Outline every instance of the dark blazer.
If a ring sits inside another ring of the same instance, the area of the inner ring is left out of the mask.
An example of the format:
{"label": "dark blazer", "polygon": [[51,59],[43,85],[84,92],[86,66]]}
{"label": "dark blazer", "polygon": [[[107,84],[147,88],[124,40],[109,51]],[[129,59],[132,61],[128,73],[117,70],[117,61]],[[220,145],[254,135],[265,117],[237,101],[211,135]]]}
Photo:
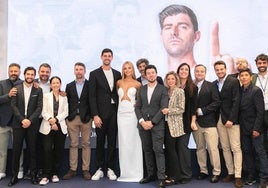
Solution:
{"label": "dark blazer", "polygon": [[12,122],[13,112],[11,108],[11,99],[8,95],[10,90],[13,86],[17,85],[23,82],[22,80],[18,80],[14,83],[9,79],[5,79],[7,80],[1,80],[0,83],[0,126],[10,126],[10,125]]}
{"label": "dark blazer", "polygon": [[188,133],[192,132],[191,126],[191,122],[192,116],[196,114],[197,106],[197,96],[198,90],[197,86],[194,86],[193,94],[191,97],[189,92],[190,92],[188,87],[186,87],[184,88],[185,98],[185,111],[183,114],[184,132],[186,133]]}
{"label": "dark blazer", "polygon": [[197,121],[200,127],[216,127],[218,119],[217,112],[218,108],[219,108],[221,103],[219,95],[219,92],[216,86],[212,83],[208,81],[204,80],[204,81],[198,94],[197,99],[197,108],[201,108],[203,115],[201,116],[197,116]]}
{"label": "dark blazer", "polygon": [[[163,79],[159,76],[157,76],[157,82],[162,85],[164,85]],[[141,76],[137,78],[137,82],[138,80],[142,85]]]}
{"label": "dark blazer", "polygon": [[79,109],[79,115],[82,122],[85,123],[89,122],[89,121],[91,117],[90,107],[89,100],[89,81],[85,79],[85,81],[81,94],[80,99],[78,96],[76,86],[76,81],[73,81],[67,84],[66,87],[66,91],[68,102],[69,114],[67,118],[70,121],[72,121],[75,117],[77,114],[77,109]]}
{"label": "dark blazer", "polygon": [[[42,89],[33,87],[31,91],[27,109],[27,111],[25,114],[25,105],[23,83],[14,87],[18,88],[17,89],[17,93],[16,97],[12,97],[11,104],[12,109],[14,114],[14,117],[12,127],[16,128],[20,128],[21,126],[21,121],[26,118],[29,119],[32,123],[31,127],[34,126],[39,129],[38,124],[39,126],[38,119],[42,111],[43,101],[43,96]],[[26,117],[25,116],[26,113]]]}
{"label": "dark blazer", "polygon": [[263,94],[260,88],[252,84],[251,83],[245,91],[243,87],[241,87],[241,100],[239,114],[239,121],[240,123],[241,133],[245,135],[252,135],[253,130],[254,131],[259,131],[257,132],[262,133],[263,129],[263,125],[264,107],[264,99]]}
{"label": "dark blazer", "polygon": [[101,66],[100,68],[97,69],[91,72],[90,71],[89,82],[89,89],[90,87],[89,94],[90,98],[89,98],[91,113],[93,117],[96,115],[100,116],[102,118],[108,118],[110,113],[109,111],[109,107],[111,103],[112,98],[116,105],[118,104],[118,96],[116,88],[116,83],[120,78],[121,80],[121,73],[113,68],[112,70],[114,78],[114,86],[112,92],[111,90],[103,70]]}
{"label": "dark blazer", "polygon": [[[158,125],[161,119],[163,123],[164,117],[164,116],[161,110],[168,107],[168,92],[166,87],[160,84],[157,84],[152,95],[150,103],[148,102],[147,95],[147,90],[148,86],[146,85],[141,87],[138,93],[135,107],[135,111],[138,121],[142,118],[146,121],[151,120],[154,125]],[[139,129],[143,129],[141,125],[137,124]]]}
{"label": "dark blazer", "polygon": [[[234,124],[238,124],[238,118],[240,99],[240,85],[239,80],[231,76],[227,76],[225,80],[222,88],[220,92],[219,91],[220,95],[221,104],[220,108],[218,112],[219,113],[221,114],[222,122],[224,125],[228,120],[233,122]],[[218,88],[218,80],[216,80],[212,83]]]}

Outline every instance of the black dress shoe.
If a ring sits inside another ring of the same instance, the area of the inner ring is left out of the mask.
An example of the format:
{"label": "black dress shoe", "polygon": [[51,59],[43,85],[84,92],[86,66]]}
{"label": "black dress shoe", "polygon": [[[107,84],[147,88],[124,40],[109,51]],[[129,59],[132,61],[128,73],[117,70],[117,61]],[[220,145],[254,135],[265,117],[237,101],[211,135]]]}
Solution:
{"label": "black dress shoe", "polygon": [[154,181],[156,179],[155,176],[148,176],[144,178],[139,181],[140,184],[144,184]]}
{"label": "black dress shoe", "polygon": [[31,183],[35,185],[39,183],[38,179],[36,175],[33,175],[31,178]]}
{"label": "black dress shoe", "polygon": [[186,184],[190,182],[191,180],[191,178],[181,178],[183,179],[179,180],[179,183],[182,184]]}
{"label": "black dress shoe", "polygon": [[215,175],[213,175],[210,181],[212,183],[217,183],[219,180],[219,176]]}
{"label": "black dress shoe", "polygon": [[8,184],[9,187],[14,185],[18,183],[18,179],[17,176],[13,176]]}
{"label": "black dress shoe", "polygon": [[165,180],[159,180],[159,182],[157,188],[165,188]]}
{"label": "black dress shoe", "polygon": [[31,180],[32,174],[31,176],[31,171],[29,169],[25,175],[24,175],[23,179],[26,180]]}
{"label": "black dress shoe", "polygon": [[201,172],[198,176],[197,179],[199,180],[203,180],[207,178],[208,176],[209,175]]}

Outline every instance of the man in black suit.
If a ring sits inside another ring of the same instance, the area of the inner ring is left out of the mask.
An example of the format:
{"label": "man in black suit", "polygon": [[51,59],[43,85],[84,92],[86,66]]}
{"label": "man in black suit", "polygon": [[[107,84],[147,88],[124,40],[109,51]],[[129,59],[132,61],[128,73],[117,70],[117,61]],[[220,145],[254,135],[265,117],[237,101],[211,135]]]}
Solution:
{"label": "man in black suit", "polygon": [[205,80],[206,74],[206,67],[200,64],[195,66],[194,75],[195,73],[195,81],[198,88],[197,105],[197,110],[196,115],[197,113],[196,126],[198,126],[192,129],[194,130],[193,134],[197,147],[196,153],[198,162],[200,169],[200,173],[198,177],[199,180],[205,179],[208,175],[207,160],[207,154],[206,147],[208,151],[212,168],[212,175],[211,182],[214,183],[218,182],[219,177],[221,172],[221,165],[219,152],[218,145],[218,140],[217,123],[218,119],[216,113],[221,103],[219,96],[219,93],[216,86],[210,82]]}
{"label": "man in black suit", "polygon": [[249,69],[245,69],[239,72],[239,77],[242,84],[241,91],[241,98],[239,116],[239,120],[241,128],[241,139],[244,156],[246,170],[248,175],[247,182],[251,182],[255,181],[255,176],[256,172],[255,165],[255,155],[256,153],[259,163],[259,170],[260,184],[259,188],[266,188],[268,185],[268,161],[266,153],[264,148],[263,137],[264,136],[263,132],[264,128],[263,124],[264,110],[264,99],[263,94],[260,88],[256,86],[254,86],[251,82],[252,73]]}
{"label": "man in black suit", "polygon": [[213,82],[218,89],[220,94],[221,105],[219,111],[219,120],[217,124],[218,131],[225,161],[226,166],[227,168],[228,174],[223,180],[223,182],[231,182],[235,177],[237,182],[241,179],[242,167],[242,155],[240,139],[240,127],[238,123],[238,118],[240,99],[240,85],[239,80],[231,76],[227,76],[226,71],[226,66],[225,62],[221,61],[214,62],[214,69],[218,79]]}
{"label": "man in black suit", "polygon": [[[157,83],[157,68],[153,65],[148,65],[145,69],[145,75],[148,80],[148,84],[142,87],[138,93],[137,97],[137,101],[135,107],[135,111],[137,118],[139,122],[138,127],[144,153],[145,157],[145,161],[147,170],[147,177],[139,181],[141,184],[149,182],[155,180],[155,169],[157,169],[157,175],[159,180],[159,184],[157,186],[162,188],[165,187],[165,159],[163,147],[164,141],[164,133],[165,129],[164,124],[164,115],[161,110],[168,107],[168,93],[166,88],[162,85]],[[156,167],[154,161],[154,154],[156,161]]]}
{"label": "man in black suit", "polygon": [[98,170],[96,172],[92,177],[92,180],[98,180],[104,176],[103,170],[105,169],[105,147],[105,142],[107,136],[108,155],[107,159],[108,159],[107,166],[108,168],[107,175],[110,180],[116,180],[117,176],[115,175],[114,170],[116,162],[116,148],[117,126],[117,111],[118,97],[116,87],[116,83],[121,77],[121,73],[116,70],[111,68],[111,62],[113,58],[113,53],[111,49],[106,48],[101,52],[102,65],[101,67],[91,72],[90,71],[89,82],[90,87],[89,94],[90,106],[93,119],[94,123],[96,127],[97,140],[96,151],[96,157]]}
{"label": "man in black suit", "polygon": [[91,150],[90,146],[91,126],[91,122],[92,124],[91,118],[89,102],[89,83],[87,79],[85,79],[86,67],[84,63],[78,62],[74,66],[74,72],[76,79],[70,83],[67,84],[66,89],[67,97],[68,99],[69,115],[67,119],[67,124],[68,132],[70,139],[70,143],[69,160],[70,170],[63,177],[64,180],[68,180],[75,176],[76,174],[78,163],[78,154],[79,140],[79,136],[81,133],[82,152],[82,169],[83,177],[86,181],[91,179],[91,174],[89,173],[90,165]]}
{"label": "man in black suit", "polygon": [[[148,81],[145,75],[145,68],[148,64],[149,66],[149,61],[147,59],[143,58],[139,59],[136,63],[137,68],[141,75],[141,76],[137,78],[137,82],[138,80],[142,85],[146,85],[148,82]],[[163,80],[160,76],[157,76],[157,82],[160,84],[164,85]]]}
{"label": "man in black suit", "polygon": [[13,175],[8,185],[8,186],[12,186],[18,182],[17,176],[19,168],[19,160],[23,144],[25,138],[27,148],[30,152],[29,162],[30,164],[29,166],[32,173],[31,182],[36,185],[38,182],[36,175],[36,137],[39,130],[39,124],[38,119],[41,113],[43,101],[42,100],[43,96],[42,89],[33,87],[34,77],[35,79],[36,72],[35,68],[31,67],[27,67],[24,72],[25,81],[21,84],[14,87],[18,90],[16,96],[12,97],[11,105],[14,115],[12,127],[13,129],[13,150],[12,167],[12,171]]}
{"label": "man in black suit", "polygon": [[[8,70],[8,74],[9,78],[4,80],[0,80],[0,139],[0,152],[1,150],[0,159],[0,180],[5,177],[6,177],[6,171],[7,153],[9,141],[10,137],[11,139],[12,131],[12,126],[11,128],[12,123],[13,113],[11,107],[11,97],[16,96],[17,90],[13,87],[23,82],[19,77],[20,75],[20,65],[16,63],[13,63],[9,65]],[[23,175],[22,162],[23,161],[21,161],[19,173],[21,175],[17,177],[21,179]]]}

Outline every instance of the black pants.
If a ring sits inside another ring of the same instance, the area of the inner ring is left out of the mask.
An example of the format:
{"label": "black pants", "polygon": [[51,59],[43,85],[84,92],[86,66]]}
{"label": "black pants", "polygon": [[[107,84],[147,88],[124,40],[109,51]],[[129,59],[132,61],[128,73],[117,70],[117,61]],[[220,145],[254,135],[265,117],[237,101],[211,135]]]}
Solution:
{"label": "black pants", "polygon": [[66,136],[67,135],[63,134],[61,130],[55,131],[51,130],[49,134],[47,135],[42,135],[43,139],[44,155],[43,177],[49,178],[53,175],[59,175],[59,170],[62,159],[63,159],[62,156],[63,153]]}
{"label": "black pants", "polygon": [[19,165],[20,157],[23,146],[24,138],[26,142],[27,153],[28,152],[29,153],[29,157],[25,160],[28,160],[29,168],[33,173],[36,169],[36,136],[38,132],[38,129],[33,125],[29,126],[31,127],[25,129],[21,127],[19,128],[13,128],[13,149],[12,166],[12,170],[13,176],[17,176],[19,169]]}
{"label": "black pants", "polygon": [[101,128],[96,128],[97,139],[96,140],[96,159],[97,167],[100,168],[105,169],[106,165],[105,160],[105,141],[107,136],[107,147],[108,151],[107,162],[107,167],[112,169],[114,170],[115,169],[116,159],[116,150],[117,130],[117,112],[115,104],[114,106],[113,104],[114,108],[111,112],[110,117],[105,119],[101,118],[103,123]]}

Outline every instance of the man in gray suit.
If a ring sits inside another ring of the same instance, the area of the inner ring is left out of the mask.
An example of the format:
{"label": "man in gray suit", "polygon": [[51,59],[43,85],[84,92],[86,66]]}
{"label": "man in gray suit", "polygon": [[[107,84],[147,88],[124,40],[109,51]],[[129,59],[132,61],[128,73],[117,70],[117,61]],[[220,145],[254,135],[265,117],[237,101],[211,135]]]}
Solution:
{"label": "man in gray suit", "polygon": [[[157,68],[153,65],[148,65],[145,69],[145,74],[148,80],[148,84],[142,87],[139,92],[137,96],[137,100],[135,108],[135,112],[139,123],[138,125],[140,137],[141,137],[142,145],[145,156],[145,160],[147,171],[148,176],[139,181],[142,184],[147,183],[153,181],[155,178],[154,172],[157,167],[157,176],[159,180],[159,184],[156,186],[162,188],[166,186],[164,181],[165,177],[165,159],[163,147],[164,141],[164,116],[161,110],[168,107],[168,93],[166,88],[162,85],[158,84],[157,79]],[[154,154],[156,159],[156,168],[154,161]]]}

